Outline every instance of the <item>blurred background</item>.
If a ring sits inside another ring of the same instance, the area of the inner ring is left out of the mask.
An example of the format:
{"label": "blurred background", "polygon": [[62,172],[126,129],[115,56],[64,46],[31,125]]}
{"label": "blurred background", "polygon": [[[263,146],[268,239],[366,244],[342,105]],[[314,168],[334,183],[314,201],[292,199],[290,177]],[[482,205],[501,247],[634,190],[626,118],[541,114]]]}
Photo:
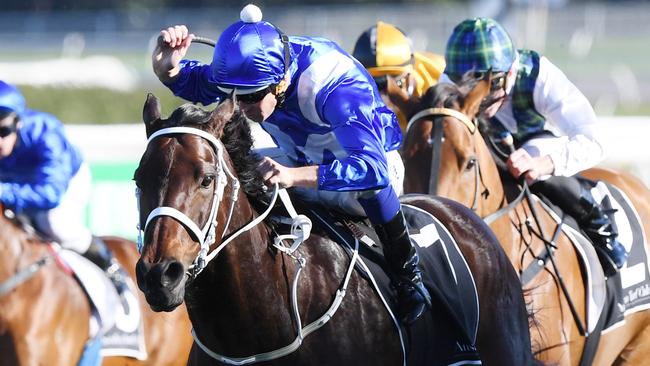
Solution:
{"label": "blurred background", "polygon": [[[142,106],[149,91],[161,98],[164,115],[183,103],[160,84],[151,70],[150,55],[160,29],[175,24],[186,24],[194,34],[216,39],[225,27],[238,19],[240,10],[248,1],[220,0],[4,0],[0,17],[0,79],[17,85],[25,95],[29,107],[54,114],[65,123],[69,135],[90,162],[94,180],[93,196],[88,212],[88,222],[95,233],[135,237],[136,210],[132,177],[146,141],[141,121]],[[614,147],[605,165],[631,171],[650,185],[650,151],[642,139],[650,135],[650,46],[650,1],[515,0],[456,1],[448,0],[277,0],[253,2],[262,8],[264,19],[274,23],[290,35],[315,35],[332,39],[351,52],[357,37],[378,20],[396,24],[411,37],[415,49],[443,54],[447,38],[456,24],[467,17],[486,16],[499,20],[510,33],[517,47],[537,50],[561,68],[592,103]],[[194,44],[187,57],[210,62],[213,49],[204,45]]]}

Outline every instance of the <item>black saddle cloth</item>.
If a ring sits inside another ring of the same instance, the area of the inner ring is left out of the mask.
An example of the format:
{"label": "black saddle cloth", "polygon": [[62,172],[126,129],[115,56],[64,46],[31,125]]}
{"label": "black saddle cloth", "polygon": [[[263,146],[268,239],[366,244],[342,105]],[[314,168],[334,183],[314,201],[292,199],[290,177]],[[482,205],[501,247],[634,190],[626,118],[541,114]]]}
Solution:
{"label": "black saddle cloth", "polygon": [[[425,285],[429,290],[433,299],[434,306],[411,326],[398,325],[409,365],[417,365],[480,364],[480,359],[475,347],[478,324],[478,298],[474,281],[466,262],[452,237],[440,222],[427,212],[411,205],[403,205],[402,209],[406,218],[412,238],[418,243],[416,249],[420,257],[420,264]],[[339,244],[351,255],[356,239],[360,239],[359,253],[365,267],[357,263],[356,269],[375,289],[393,314],[397,314],[397,301],[396,294],[390,283],[388,266],[383,256],[382,247],[374,231],[364,219],[335,214],[319,206],[301,203],[294,199],[298,212],[307,215],[313,222],[313,230],[323,232]]]}

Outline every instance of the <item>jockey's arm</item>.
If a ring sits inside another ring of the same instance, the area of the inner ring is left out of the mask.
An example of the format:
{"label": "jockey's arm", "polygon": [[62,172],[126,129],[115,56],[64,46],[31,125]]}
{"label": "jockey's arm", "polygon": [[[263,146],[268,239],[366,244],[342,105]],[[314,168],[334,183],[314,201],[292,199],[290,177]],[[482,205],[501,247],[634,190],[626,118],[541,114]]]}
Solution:
{"label": "jockey's arm", "polygon": [[553,175],[564,176],[571,176],[583,170],[593,167],[604,159],[605,153],[603,141],[597,130],[597,120],[594,110],[585,96],[567,78],[562,72],[543,56],[540,60],[540,71],[533,94],[534,103],[538,111],[547,118],[547,123],[551,129],[559,137],[541,147],[546,151],[540,151],[540,156],[548,155],[552,161],[554,166]]}
{"label": "jockey's arm", "polygon": [[264,180],[270,185],[277,183],[281,188],[299,187],[316,188],[318,185],[318,166],[316,165],[297,167],[287,167],[280,164],[268,157],[264,157],[258,168]]}
{"label": "jockey's arm", "polygon": [[[366,82],[362,82],[358,80],[346,80],[336,87],[329,91],[325,100],[320,108],[319,114],[332,125],[332,131],[341,149],[345,151],[345,157],[338,157],[332,161],[319,166],[318,173],[318,188],[322,190],[335,191],[354,191],[378,189],[385,187],[389,184],[388,164],[385,153],[385,128],[376,113],[376,97],[368,90],[373,87]],[[399,129],[395,119],[395,128]]]}
{"label": "jockey's arm", "polygon": [[72,176],[69,155],[62,153],[63,149],[61,147],[62,142],[54,136],[42,143],[40,147],[42,155],[42,158],[31,177],[29,181],[17,182],[8,182],[0,183],[0,198],[4,204],[19,211],[24,209],[39,210],[48,210],[56,207],[67,189],[69,181]]}
{"label": "jockey's arm", "polygon": [[215,102],[226,96],[213,84],[209,82],[211,70],[210,65],[204,64],[198,61],[186,60],[182,60],[179,64],[180,71],[173,82],[165,85],[177,96],[189,101],[196,103],[200,103],[206,106]]}
{"label": "jockey's arm", "polygon": [[[320,118],[331,126],[329,134],[336,138],[336,142],[329,147],[329,158],[322,164],[294,168],[284,167],[268,158],[264,160],[260,169],[268,183],[277,182],[284,186],[294,186],[311,187],[329,191],[359,191],[379,189],[389,185],[388,165],[384,151],[384,127],[377,119],[375,108],[377,107],[371,85],[366,81],[357,80],[352,77],[342,77],[339,86],[334,86],[321,92],[327,99],[316,107]],[[324,148],[307,137],[305,149]],[[398,129],[396,121],[394,128]]]}

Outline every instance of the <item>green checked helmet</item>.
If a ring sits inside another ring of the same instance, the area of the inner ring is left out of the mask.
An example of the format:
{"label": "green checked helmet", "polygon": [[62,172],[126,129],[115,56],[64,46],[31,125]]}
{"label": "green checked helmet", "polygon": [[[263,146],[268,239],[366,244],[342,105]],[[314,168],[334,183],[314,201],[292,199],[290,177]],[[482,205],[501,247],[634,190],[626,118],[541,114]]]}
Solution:
{"label": "green checked helmet", "polygon": [[471,70],[478,72],[508,72],[516,58],[516,51],[510,37],[503,27],[493,19],[487,18],[475,18],[465,20],[456,26],[447,43],[445,56],[446,64],[445,73],[453,80],[458,80],[467,72]]}

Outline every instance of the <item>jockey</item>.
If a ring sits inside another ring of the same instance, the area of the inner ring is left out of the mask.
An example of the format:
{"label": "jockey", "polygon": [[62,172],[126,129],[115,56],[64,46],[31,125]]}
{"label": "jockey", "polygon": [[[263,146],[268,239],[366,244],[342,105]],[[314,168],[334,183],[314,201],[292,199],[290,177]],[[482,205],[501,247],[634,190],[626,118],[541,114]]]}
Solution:
{"label": "jockey", "polygon": [[402,321],[411,322],[418,318],[430,302],[429,294],[422,282],[418,257],[409,236],[398,198],[403,178],[403,166],[397,150],[401,143],[402,135],[394,114],[384,105],[371,78],[362,66],[330,40],[313,37],[288,37],[271,23],[262,20],[261,9],[249,4],[240,12],[241,20],[227,27],[219,37],[211,64],[203,64],[197,61],[181,60],[194,38],[183,25],[163,29],[152,58],[154,71],[161,81],[177,95],[187,100],[207,105],[233,94],[248,117],[262,125],[290,160],[285,166],[266,156],[259,167],[267,183],[293,189],[308,200],[317,201],[353,214],[368,216],[384,245],[386,257],[395,275],[393,283],[399,296]]}
{"label": "jockey", "polygon": [[576,219],[591,239],[607,274],[613,274],[624,265],[627,258],[627,251],[617,239],[617,231],[608,213],[609,203],[604,199],[602,205],[596,202],[590,191],[581,185],[575,175],[581,171],[593,167],[604,159],[604,144],[596,129],[597,120],[594,110],[586,98],[567,78],[562,72],[545,57],[532,50],[516,50],[508,34],[500,24],[489,18],[466,19],[456,26],[447,43],[445,73],[440,80],[457,82],[469,71],[476,73],[492,73],[492,91],[485,103],[484,117],[489,119],[491,132],[497,136],[512,135],[517,148],[508,158],[507,165],[510,172],[515,178],[523,177],[532,184],[531,190],[543,194]]}
{"label": "jockey", "polygon": [[72,250],[84,256],[105,271],[116,284],[117,290],[122,289],[117,275],[111,276],[118,268],[111,253],[100,238],[93,236],[83,223],[83,215],[90,193],[91,177],[89,169],[77,148],[70,143],[65,135],[62,123],[52,115],[25,108],[25,99],[17,88],[0,80],[0,201],[18,214],[28,217],[37,230],[60,243],[62,247]]}
{"label": "jockey", "polygon": [[393,25],[379,21],[374,25],[363,32],[357,40],[352,54],[368,71],[374,78],[387,104],[395,106],[394,111],[398,117],[401,127],[405,129],[409,118],[415,113],[420,98],[428,88],[436,84],[445,67],[445,62],[442,56],[427,52],[414,52],[410,40],[400,29]]}

